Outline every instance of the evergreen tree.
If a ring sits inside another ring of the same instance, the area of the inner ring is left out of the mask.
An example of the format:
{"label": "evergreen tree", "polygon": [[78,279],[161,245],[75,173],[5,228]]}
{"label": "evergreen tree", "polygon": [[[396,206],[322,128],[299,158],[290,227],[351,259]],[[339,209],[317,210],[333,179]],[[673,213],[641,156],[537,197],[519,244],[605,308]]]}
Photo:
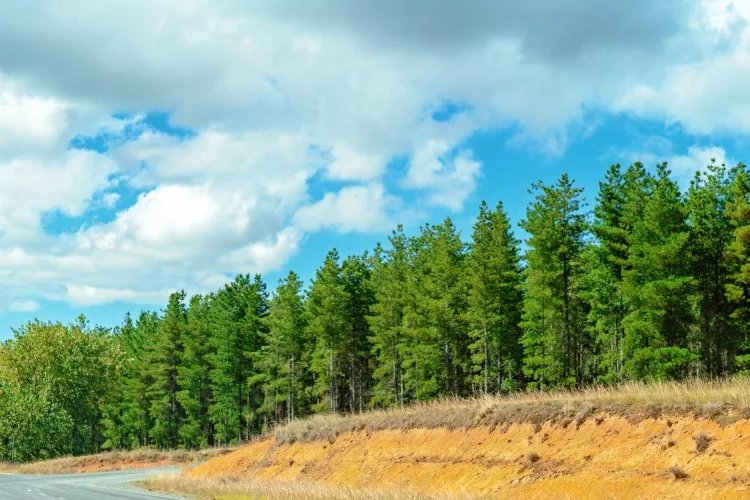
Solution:
{"label": "evergreen tree", "polygon": [[748,335],[750,328],[750,176],[744,164],[739,164],[732,172],[732,181],[730,187],[730,198],[727,204],[727,214],[730,220],[733,231],[733,238],[726,254],[728,269],[728,282],[725,286],[727,299],[731,307],[730,318],[733,324],[741,334],[729,350],[728,357],[735,370],[745,373],[750,372],[750,339]]}
{"label": "evergreen tree", "polygon": [[176,448],[179,442],[179,430],[184,414],[177,397],[179,391],[178,380],[178,368],[181,355],[181,343],[186,324],[185,293],[181,291],[170,295],[169,301],[163,317],[158,326],[157,335],[150,358],[153,380],[148,393],[151,403],[149,411],[152,419],[151,436],[155,445],[161,448]]}
{"label": "evergreen tree", "polygon": [[453,222],[447,218],[441,226],[424,226],[419,237],[413,240],[413,275],[409,285],[409,297],[404,318],[409,345],[404,351],[405,383],[416,399],[428,399],[441,394],[463,394],[466,388],[470,362],[468,339],[462,314],[465,309],[466,295],[462,285],[462,277],[465,249]]}
{"label": "evergreen tree", "polygon": [[590,344],[585,335],[585,306],[578,292],[580,284],[584,238],[587,227],[586,218],[580,211],[582,205],[581,188],[577,188],[567,174],[563,174],[554,186],[546,186],[540,182],[534,184],[531,192],[536,198],[527,209],[526,219],[521,222],[521,227],[529,233],[528,248],[526,255],[526,291],[522,326],[524,330],[522,341],[525,351],[524,370],[527,376],[533,380],[531,387],[544,387],[556,384],[569,385],[582,382],[589,376],[586,372],[586,357],[590,350]]}
{"label": "evergreen tree", "polygon": [[594,210],[594,220],[591,229],[596,239],[595,244],[589,245],[584,256],[584,275],[582,279],[582,296],[589,306],[588,320],[598,349],[597,374],[599,380],[609,382],[621,380],[623,376],[624,355],[623,344],[624,333],[623,320],[628,310],[623,291],[623,274],[627,266],[628,253],[635,223],[642,219],[649,188],[649,176],[641,163],[634,163],[622,173],[619,165],[612,165],[608,170],[603,181],[599,183],[599,192]]}
{"label": "evergreen tree", "polygon": [[346,409],[351,412],[364,410],[372,385],[372,372],[369,356],[372,349],[369,338],[370,332],[367,316],[374,301],[371,279],[371,269],[368,264],[369,259],[366,255],[362,257],[349,257],[342,263],[342,271],[343,287],[347,297],[347,327],[348,333],[347,346],[349,390]]}
{"label": "evergreen tree", "polygon": [[697,356],[688,349],[688,333],[693,320],[691,307],[693,283],[690,273],[689,261],[685,254],[688,236],[685,208],[677,185],[671,178],[666,163],[657,166],[657,175],[652,181],[651,195],[646,203],[642,220],[635,223],[625,275],[624,293],[630,309],[623,321],[624,329],[625,369],[630,376],[639,379],[650,377],[662,378],[683,376],[687,374],[691,363]]}
{"label": "evergreen tree", "polygon": [[268,305],[265,285],[257,274],[252,281],[248,275],[238,275],[235,280],[211,297],[209,310],[210,334],[209,344],[212,352],[208,356],[211,367],[209,374],[212,386],[213,399],[209,409],[210,419],[213,424],[215,442],[222,444],[239,442],[260,431],[262,422],[257,412],[263,400],[260,384],[253,366],[253,360],[261,349],[264,330],[263,319],[267,313]]}
{"label": "evergreen tree", "polygon": [[515,387],[519,380],[522,352],[520,348],[520,323],[523,304],[520,261],[517,241],[512,235],[510,223],[500,202],[495,211],[488,210],[486,203],[482,202],[478,219],[474,227],[471,248],[467,258],[466,271],[468,302],[465,316],[472,341],[471,348],[472,387],[477,390],[487,393]]}
{"label": "evergreen tree", "polygon": [[176,395],[177,401],[183,410],[185,418],[179,429],[180,444],[189,448],[200,448],[212,443],[212,435],[208,411],[211,401],[211,390],[209,377],[210,365],[208,361],[209,348],[208,302],[202,295],[196,295],[191,298],[186,317],[186,324],[180,339],[180,345],[178,373],[178,383],[180,389]]}
{"label": "evergreen tree", "polygon": [[374,300],[370,308],[369,322],[375,366],[373,372],[374,390],[371,405],[388,407],[395,404],[404,405],[404,387],[402,369],[403,352],[405,348],[404,323],[405,311],[407,304],[408,282],[411,270],[408,249],[409,243],[401,225],[389,237],[391,247],[387,250],[377,247],[372,258],[372,284]]}
{"label": "evergreen tree", "polygon": [[732,226],[725,206],[730,194],[728,177],[724,165],[719,165],[712,161],[705,172],[697,172],[689,188],[687,205],[689,228],[689,237],[687,249],[691,258],[692,271],[697,288],[699,338],[696,346],[701,354],[701,369],[698,373],[713,377],[724,374],[729,367],[727,352],[730,349],[735,336],[729,320],[729,305],[725,293],[728,277],[725,255],[733,236]]}
{"label": "evergreen tree", "polygon": [[276,292],[270,302],[264,345],[258,354],[256,364],[258,371],[258,379],[262,384],[264,399],[261,411],[270,416],[272,422],[290,421],[308,412],[308,405],[305,390],[307,383],[307,368],[309,347],[305,332],[304,304],[302,294],[302,283],[295,272],[291,271],[286,279],[280,280]]}
{"label": "evergreen tree", "polygon": [[318,401],[313,407],[314,411],[336,413],[343,410],[347,390],[346,375],[349,326],[348,316],[349,296],[345,288],[338,252],[334,249],[328,253],[322,267],[318,269],[312,282],[306,304],[307,336],[315,341],[311,358],[310,368],[315,379],[311,394]]}

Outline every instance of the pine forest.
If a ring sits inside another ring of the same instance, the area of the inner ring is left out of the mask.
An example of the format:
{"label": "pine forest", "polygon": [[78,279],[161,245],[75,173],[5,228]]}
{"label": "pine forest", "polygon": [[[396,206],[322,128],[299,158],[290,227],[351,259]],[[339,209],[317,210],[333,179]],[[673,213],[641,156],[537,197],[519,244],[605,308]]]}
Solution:
{"label": "pine forest", "polygon": [[399,225],[384,243],[360,255],[344,256],[331,249],[308,284],[292,271],[271,290],[261,276],[240,275],[216,292],[189,297],[182,291],[173,292],[163,310],[127,315],[116,329],[91,326],[83,316],[74,324],[34,321],[13,330],[14,337],[0,346],[0,461],[24,461],[138,447],[195,448],[241,443],[281,423],[316,413],[353,413],[445,397],[618,383],[631,380],[723,377],[750,370],[750,173],[743,164],[730,167],[713,162],[695,176],[684,193],[665,163],[650,169],[639,163],[609,168],[590,197],[565,174],[552,184],[532,184],[524,220],[510,221],[501,202],[495,208],[482,202],[471,235],[461,235],[451,220],[424,225],[410,235]]}

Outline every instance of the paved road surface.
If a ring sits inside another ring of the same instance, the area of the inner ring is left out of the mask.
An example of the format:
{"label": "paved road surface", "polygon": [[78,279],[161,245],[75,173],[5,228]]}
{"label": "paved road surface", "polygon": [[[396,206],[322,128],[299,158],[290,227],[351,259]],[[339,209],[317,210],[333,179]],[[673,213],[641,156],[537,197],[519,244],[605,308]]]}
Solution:
{"label": "paved road surface", "polygon": [[8,475],[0,474],[0,500],[140,500],[175,499],[179,497],[153,493],[135,487],[130,483],[161,473],[179,472],[180,468],[170,467],[153,469],[110,472],[90,474],[62,475]]}

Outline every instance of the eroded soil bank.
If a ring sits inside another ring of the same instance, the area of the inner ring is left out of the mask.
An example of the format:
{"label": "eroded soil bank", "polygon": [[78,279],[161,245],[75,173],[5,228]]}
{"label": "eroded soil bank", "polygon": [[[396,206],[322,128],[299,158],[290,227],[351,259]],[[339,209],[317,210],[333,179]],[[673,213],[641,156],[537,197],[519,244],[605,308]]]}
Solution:
{"label": "eroded soil bank", "polygon": [[362,431],[348,432],[334,438],[306,443],[276,444],[274,438],[263,440],[207,462],[185,473],[195,477],[233,477],[272,480],[302,480],[362,488],[412,489],[429,492],[463,492],[495,498],[641,498],[750,499],[750,421],[744,419],[723,426],[715,421],[688,416],[677,418],[650,418],[637,422],[618,416],[598,414],[580,424],[514,424],[501,428],[475,428],[463,430],[429,429]]}

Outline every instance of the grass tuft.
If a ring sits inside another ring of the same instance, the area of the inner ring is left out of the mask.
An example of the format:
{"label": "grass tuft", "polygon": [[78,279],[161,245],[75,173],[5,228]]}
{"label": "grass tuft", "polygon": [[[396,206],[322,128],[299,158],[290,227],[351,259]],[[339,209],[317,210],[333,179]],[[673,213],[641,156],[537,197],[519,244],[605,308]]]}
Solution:
{"label": "grass tuft", "polygon": [[696,452],[699,454],[703,453],[708,450],[713,439],[712,437],[701,431],[698,435],[693,438],[695,442]]}
{"label": "grass tuft", "polygon": [[675,479],[680,480],[684,480],[689,478],[689,474],[683,469],[677,465],[673,465],[669,470],[669,471]]}

